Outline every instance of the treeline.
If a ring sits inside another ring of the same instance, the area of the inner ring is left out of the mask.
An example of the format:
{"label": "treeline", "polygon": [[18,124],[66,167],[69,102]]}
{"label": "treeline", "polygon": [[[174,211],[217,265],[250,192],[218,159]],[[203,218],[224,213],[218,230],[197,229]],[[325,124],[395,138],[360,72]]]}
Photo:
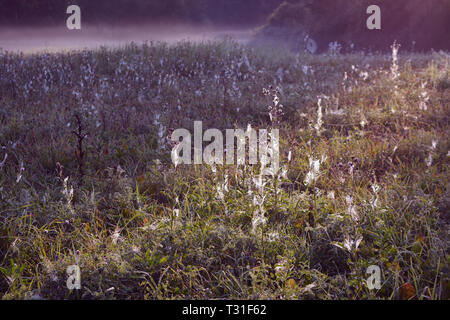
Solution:
{"label": "treeline", "polygon": [[278,7],[283,0],[156,0],[34,0],[0,0],[0,24],[28,25],[45,24],[58,24],[65,21],[67,5],[75,4],[81,6],[83,21],[89,23],[110,23],[115,24],[148,22],[149,23],[170,22],[211,24],[224,25],[249,25],[263,23],[269,14]]}
{"label": "treeline", "polygon": [[[337,41],[345,48],[383,49],[389,49],[394,40],[400,42],[404,49],[416,50],[443,49],[450,50],[450,0],[329,0],[290,0],[282,3],[269,17],[266,25],[259,30],[258,37],[289,43],[294,47],[301,47],[302,40],[306,34],[317,42],[319,52],[327,49],[329,43]],[[368,30],[366,23],[369,16],[366,12],[367,8],[374,3],[381,8],[381,30]]]}

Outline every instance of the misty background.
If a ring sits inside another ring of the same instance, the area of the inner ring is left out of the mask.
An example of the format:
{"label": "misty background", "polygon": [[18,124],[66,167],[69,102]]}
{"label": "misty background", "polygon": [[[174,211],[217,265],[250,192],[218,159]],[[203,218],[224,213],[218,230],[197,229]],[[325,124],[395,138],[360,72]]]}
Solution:
{"label": "misty background", "polygon": [[[117,42],[153,40],[162,41],[174,41],[186,38],[197,40],[208,40],[223,36],[228,33],[241,40],[272,45],[283,45],[299,51],[304,49],[303,39],[307,36],[316,41],[319,52],[327,50],[329,43],[336,41],[342,45],[344,51],[349,48],[387,51],[395,39],[402,44],[402,49],[411,51],[446,50],[450,50],[450,0],[299,0],[159,0],[0,0],[0,48],[23,50],[27,47],[46,47],[58,44],[51,41],[59,36],[66,37],[69,33],[75,45],[113,44]],[[80,5],[82,14],[82,29],[78,34],[65,29],[67,16],[66,9],[71,4]],[[382,30],[367,30],[366,21],[369,16],[366,12],[367,7],[373,4],[380,5],[382,18]]]}

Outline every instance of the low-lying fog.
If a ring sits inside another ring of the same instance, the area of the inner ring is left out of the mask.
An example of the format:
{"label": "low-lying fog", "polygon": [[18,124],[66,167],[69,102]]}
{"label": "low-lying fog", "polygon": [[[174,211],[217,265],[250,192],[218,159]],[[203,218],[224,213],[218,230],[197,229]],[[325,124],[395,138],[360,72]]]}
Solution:
{"label": "low-lying fog", "polygon": [[82,30],[69,30],[65,27],[41,28],[36,28],[0,27],[0,48],[9,51],[20,51],[26,53],[30,53],[42,51],[48,51],[53,52],[74,49],[94,48],[102,46],[120,46],[133,41],[139,43],[154,41],[156,42],[161,41],[171,43],[183,40],[199,41],[218,40],[230,37],[240,42],[245,42],[249,40],[251,30],[238,30],[231,28],[216,29],[204,27],[196,27],[183,25],[173,26],[136,26],[132,27],[106,26],[90,26],[82,25]]}

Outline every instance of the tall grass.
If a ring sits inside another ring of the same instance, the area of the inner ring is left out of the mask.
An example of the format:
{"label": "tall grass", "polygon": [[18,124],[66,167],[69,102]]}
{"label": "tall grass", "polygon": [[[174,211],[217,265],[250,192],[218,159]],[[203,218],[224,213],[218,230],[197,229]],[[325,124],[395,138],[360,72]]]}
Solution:
{"label": "tall grass", "polygon": [[[218,43],[194,43],[130,45],[123,48],[50,54],[23,55],[0,52],[0,283],[0,294],[3,298],[150,299],[272,298],[277,299],[386,299],[397,298],[448,299],[449,262],[448,249],[449,204],[448,173],[449,149],[449,57],[446,53],[423,55],[401,55],[401,50],[393,66],[391,56],[335,55],[296,55],[281,49],[256,49],[227,41]],[[192,129],[194,120],[202,120],[206,128],[279,127],[280,131],[281,173],[272,177],[261,176],[259,166],[176,166],[171,163],[171,147],[166,138],[174,127]],[[66,288],[66,267],[78,263],[82,276],[82,290],[73,292]],[[376,264],[382,269],[382,289],[370,291],[366,284],[366,268]],[[414,287],[414,296],[401,293],[405,283]],[[278,88],[273,95],[263,88]],[[86,134],[81,147],[78,138]]]}

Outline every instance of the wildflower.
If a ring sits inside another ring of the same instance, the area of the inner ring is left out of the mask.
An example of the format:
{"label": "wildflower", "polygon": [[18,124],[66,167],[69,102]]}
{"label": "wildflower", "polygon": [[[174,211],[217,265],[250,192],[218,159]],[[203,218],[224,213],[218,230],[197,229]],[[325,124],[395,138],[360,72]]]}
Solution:
{"label": "wildflower", "polygon": [[353,204],[353,197],[351,196],[346,196],[346,198],[345,198],[348,208],[347,207],[347,212],[350,216],[355,222],[358,222],[360,217],[354,205]]}
{"label": "wildflower", "polygon": [[400,48],[400,44],[397,44],[397,42],[395,40],[394,43],[391,47],[392,49],[392,58],[391,73],[392,79],[396,79],[400,76],[398,62],[398,52]]}
{"label": "wildflower", "polygon": [[425,111],[427,110],[427,104],[430,99],[430,98],[427,91],[425,89],[427,82],[421,84],[422,91],[420,95],[419,96],[420,101],[419,104],[419,109]]}
{"label": "wildflower", "polygon": [[425,162],[428,168],[430,168],[432,166],[433,160],[433,155],[431,152],[428,157],[425,160]]}
{"label": "wildflower", "polygon": [[287,168],[284,167],[281,171],[280,178],[285,179],[289,178],[288,177],[287,175],[288,171]]}
{"label": "wildflower", "polygon": [[120,231],[117,227],[111,236],[112,240],[112,243],[115,244],[120,240]]}
{"label": "wildflower", "polygon": [[419,104],[419,109],[423,111],[427,111],[427,105],[424,101],[420,101]]}
{"label": "wildflower", "polygon": [[71,204],[73,197],[73,195],[74,191],[73,186],[68,187],[68,181],[69,177],[66,177],[63,182],[63,190],[62,192],[66,199],[67,205],[70,211],[73,213],[73,209]]}
{"label": "wildflower", "polygon": [[316,130],[318,135],[320,135],[320,131],[323,124],[323,119],[322,121],[323,116],[322,111],[322,106],[321,104],[322,100],[320,97],[318,100],[318,110],[317,112],[318,116],[316,125],[314,127]]}
{"label": "wildflower", "polygon": [[280,236],[278,232],[272,232],[267,234],[268,238],[268,241],[271,242],[275,242],[279,240],[280,238]]}
{"label": "wildflower", "polygon": [[368,72],[362,72],[361,71],[360,76],[365,82],[369,77],[369,76]]}
{"label": "wildflower", "polygon": [[283,106],[280,102],[279,94],[281,90],[281,89],[277,87],[276,89],[263,89],[263,94],[267,96],[271,95],[273,99],[272,101],[272,105],[268,107],[270,119],[274,126],[275,125],[279,125],[281,118],[284,114],[283,110]]}
{"label": "wildflower", "polygon": [[11,244],[11,248],[13,252],[18,253],[20,250],[19,246],[17,245],[22,241],[18,238],[16,238]]}
{"label": "wildflower", "polygon": [[351,161],[349,162],[348,163],[349,171],[349,175],[353,175],[354,170],[355,166],[355,164]]}
{"label": "wildflower", "polygon": [[[20,169],[19,173],[18,174],[16,179],[16,183],[19,183],[22,178],[22,174],[25,170],[24,165],[23,167],[23,162],[21,162]],[[5,159],[6,161],[6,158]]]}
{"label": "wildflower", "polygon": [[438,141],[434,140],[433,139],[431,149],[435,150],[437,147]]}
{"label": "wildflower", "polygon": [[317,287],[318,286],[314,283],[312,283],[306,286],[307,287],[302,288],[302,294],[307,294],[314,295],[313,289]]}
{"label": "wildflower", "polygon": [[334,243],[332,244],[342,249],[352,252],[356,251],[360,245],[360,244],[363,239],[363,237],[360,237],[356,239],[351,239],[348,235],[344,240],[344,242],[342,243]]}
{"label": "wildflower", "polygon": [[182,157],[179,156],[179,152],[182,147],[182,144],[179,143],[178,142],[172,150],[171,153],[171,158],[173,163],[175,167],[176,168],[182,161]]}
{"label": "wildflower", "polygon": [[248,195],[253,195],[253,201],[253,205],[255,206],[259,206],[261,208],[265,200],[266,195],[263,196],[263,197],[256,195],[254,195],[252,194],[254,193],[248,193],[250,194]]}
{"label": "wildflower", "polygon": [[252,221],[252,233],[255,235],[258,229],[258,228],[263,227],[265,226],[267,222],[267,218],[265,217],[263,212],[258,212],[257,210],[254,215]]}
{"label": "wildflower", "polygon": [[133,245],[132,248],[133,253],[138,254],[141,252],[141,248],[139,246]]}
{"label": "wildflower", "polygon": [[380,185],[379,187],[375,182],[371,187],[374,194],[374,195],[370,201],[370,204],[373,209],[375,209],[378,205],[378,193],[380,189]]}
{"label": "wildflower", "polygon": [[125,174],[125,170],[122,169],[120,165],[118,165],[116,169],[116,171],[119,176],[123,174],[124,172]]}
{"label": "wildflower", "polygon": [[288,259],[283,257],[276,263],[275,268],[275,273],[278,277],[279,276],[285,277],[287,274],[289,265],[288,260]]}
{"label": "wildflower", "polygon": [[315,183],[319,176],[320,172],[320,160],[315,160],[314,158],[310,157],[309,162],[309,167],[310,167],[309,171],[306,176],[304,183],[307,185],[311,185]]}
{"label": "wildflower", "polygon": [[218,184],[216,187],[216,194],[218,199],[222,201],[226,198],[225,197],[224,192],[228,192],[228,175],[225,175],[225,180],[223,184]]}
{"label": "wildflower", "polygon": [[308,66],[304,65],[306,66],[302,66],[302,70],[305,75],[307,75],[308,71]]}
{"label": "wildflower", "polygon": [[1,163],[0,161],[0,169],[3,167],[8,157],[8,155],[9,154],[5,153],[4,158],[2,161]]}

